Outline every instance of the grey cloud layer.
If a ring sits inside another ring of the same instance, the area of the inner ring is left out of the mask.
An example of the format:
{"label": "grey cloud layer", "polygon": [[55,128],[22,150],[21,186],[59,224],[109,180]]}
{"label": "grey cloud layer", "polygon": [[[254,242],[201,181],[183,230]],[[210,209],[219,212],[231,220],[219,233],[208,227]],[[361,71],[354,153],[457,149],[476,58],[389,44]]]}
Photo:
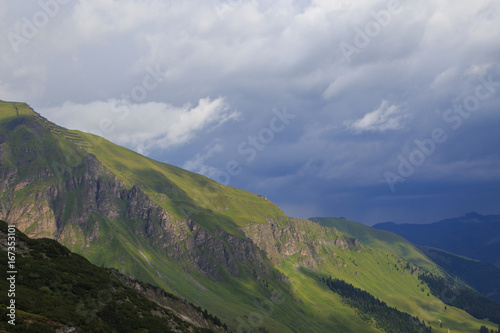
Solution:
{"label": "grey cloud layer", "polygon": [[[495,81],[500,81],[498,32],[500,28],[500,4],[493,0],[481,0],[473,2],[439,1],[335,1],[327,0],[266,2],[262,1],[172,1],[94,0],[70,2],[53,0],[28,3],[0,3],[0,28],[4,30],[0,40],[0,100],[25,100],[46,116],[64,125],[85,130],[99,129],[103,117],[112,120],[113,131],[100,131],[109,139],[160,159],[214,177],[225,170],[229,161],[237,161],[242,171],[230,180],[229,184],[265,194],[295,215],[342,215],[370,222],[387,219],[405,219],[408,214],[424,220],[459,213],[470,198],[465,194],[439,209],[423,211],[419,206],[429,200],[416,201],[407,194],[413,191],[425,199],[459,183],[475,183],[481,197],[490,198],[491,205],[481,204],[485,214],[494,208],[500,192],[479,184],[499,182],[498,127],[500,123],[500,87],[455,131],[443,118],[444,113],[472,93],[482,78],[491,74]],[[415,148],[415,140],[427,139],[436,127],[443,128],[449,138],[392,194],[383,177],[385,171],[398,169],[399,156],[408,157]],[[274,109],[283,109],[297,116],[250,160],[238,151],[238,146],[268,127]],[[162,68],[161,84],[143,94],[136,87],[141,87],[148,68]],[[128,101],[130,116],[123,119],[111,109],[119,101]],[[13,33],[27,40],[12,48]],[[357,50],[347,58],[342,45],[349,45]],[[30,23],[35,25],[37,32],[24,36]],[[40,20],[44,12],[49,19],[44,25]]]}

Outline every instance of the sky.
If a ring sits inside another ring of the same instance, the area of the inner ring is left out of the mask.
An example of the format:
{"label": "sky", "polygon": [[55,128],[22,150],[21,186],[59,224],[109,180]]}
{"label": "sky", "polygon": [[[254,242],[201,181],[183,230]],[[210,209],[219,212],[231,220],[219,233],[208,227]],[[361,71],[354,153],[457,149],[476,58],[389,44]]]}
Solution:
{"label": "sky", "polygon": [[275,1],[245,0],[80,0],[0,1],[0,99],[26,102],[49,120],[66,127],[94,133],[154,159],[200,173],[225,184],[259,194],[278,204],[288,215],[303,218],[322,216],[346,217],[369,225],[379,222],[427,223],[473,211],[485,214],[500,214],[500,4],[497,0],[458,1],[450,0],[354,0],[279,0]]}

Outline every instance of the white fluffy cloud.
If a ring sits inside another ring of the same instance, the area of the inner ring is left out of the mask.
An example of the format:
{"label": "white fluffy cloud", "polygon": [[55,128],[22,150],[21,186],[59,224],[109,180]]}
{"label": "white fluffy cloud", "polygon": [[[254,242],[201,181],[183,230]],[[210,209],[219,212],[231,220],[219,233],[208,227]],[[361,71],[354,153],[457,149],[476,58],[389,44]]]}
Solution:
{"label": "white fluffy cloud", "polygon": [[391,105],[388,101],[384,100],[376,110],[366,114],[360,119],[351,122],[347,122],[346,126],[358,133],[365,131],[382,132],[389,130],[399,130],[403,129],[410,116],[404,109],[397,105]]}
{"label": "white fluffy cloud", "polygon": [[208,98],[202,98],[195,106],[188,104],[178,107],[164,103],[153,102],[140,104],[128,104],[124,101],[113,100],[92,102],[87,104],[78,104],[71,102],[65,102],[62,106],[43,109],[39,110],[44,116],[66,127],[79,129],[103,136],[117,143],[131,147],[140,153],[147,154],[151,149],[160,148],[164,149],[174,146],[185,144],[195,136],[204,132],[208,132],[228,121],[237,117],[238,113],[230,110],[223,98],[212,100]]}

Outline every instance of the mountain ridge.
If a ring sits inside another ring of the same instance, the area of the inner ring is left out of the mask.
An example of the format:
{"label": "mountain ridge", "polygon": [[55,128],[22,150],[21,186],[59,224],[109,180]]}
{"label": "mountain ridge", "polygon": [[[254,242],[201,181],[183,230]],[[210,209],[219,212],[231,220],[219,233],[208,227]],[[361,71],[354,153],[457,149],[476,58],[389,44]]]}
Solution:
{"label": "mountain ridge", "polygon": [[500,215],[483,215],[473,212],[471,212],[459,217],[451,218],[428,224],[405,224],[385,223],[377,224],[372,227],[376,229],[390,231],[400,235],[415,244],[424,246],[428,246],[442,249],[460,255],[490,263],[500,268],[500,258],[497,257],[500,252]]}
{"label": "mountain ridge", "polygon": [[[426,295],[416,273],[421,270],[417,263],[411,264],[397,253],[366,245],[334,228],[319,225],[312,221],[287,217],[276,205],[258,195],[219,184],[205,177],[150,159],[91,134],[58,128],[38,117],[26,104],[0,102],[0,216],[31,236],[54,238],[97,265],[114,268],[137,279],[160,287],[207,309],[234,329],[247,327],[275,332],[329,332],[334,331],[357,332],[379,332],[375,325],[360,318],[356,310],[343,303],[342,299],[303,271],[309,269],[319,274],[330,275],[350,282],[353,286],[367,291],[391,306],[436,324],[441,320],[452,330],[477,330],[481,323],[493,327],[492,323],[475,319],[463,311],[451,307],[447,310],[438,298]],[[434,262],[428,260],[429,269],[441,270]],[[436,328],[436,332],[447,332],[443,329]]]}
{"label": "mountain ridge", "polygon": [[434,261],[442,267],[448,272],[459,277],[482,294],[487,297],[494,300],[500,304],[500,269],[488,263],[477,260],[454,254],[444,250],[430,247],[418,246],[422,251]]}

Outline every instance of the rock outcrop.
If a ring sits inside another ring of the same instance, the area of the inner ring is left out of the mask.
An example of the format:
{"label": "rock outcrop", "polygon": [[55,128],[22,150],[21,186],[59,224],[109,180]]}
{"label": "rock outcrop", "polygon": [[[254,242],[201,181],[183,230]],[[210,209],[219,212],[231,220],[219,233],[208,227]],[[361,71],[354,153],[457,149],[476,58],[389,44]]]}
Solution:
{"label": "rock outcrop", "polygon": [[244,228],[245,235],[256,243],[259,247],[265,251],[269,259],[278,264],[284,258],[294,256],[304,266],[312,268],[324,262],[322,255],[335,256],[335,252],[329,252],[329,249],[336,248],[343,250],[349,249],[353,247],[359,248],[361,245],[357,239],[345,237],[334,228],[323,227],[306,220],[288,218],[284,220],[267,219],[266,223],[254,223]]}

